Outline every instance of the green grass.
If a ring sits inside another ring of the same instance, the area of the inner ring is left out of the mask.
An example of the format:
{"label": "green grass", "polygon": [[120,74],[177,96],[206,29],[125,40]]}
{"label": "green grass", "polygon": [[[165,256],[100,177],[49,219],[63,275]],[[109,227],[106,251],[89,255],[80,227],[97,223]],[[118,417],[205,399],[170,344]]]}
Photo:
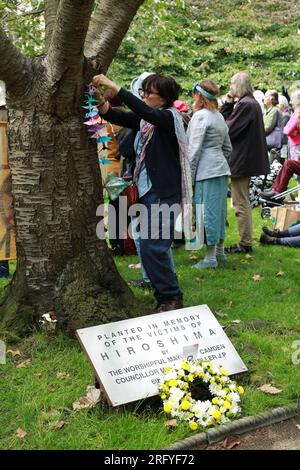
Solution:
{"label": "green grass", "polygon": [[[21,349],[22,357],[13,359],[9,353],[7,364],[0,366],[0,449],[152,449],[165,448],[172,443],[191,434],[186,425],[180,424],[176,430],[170,431],[164,427],[165,418],[160,407],[151,406],[146,402],[125,407],[120,410],[111,410],[103,403],[92,410],[72,411],[72,403],[85,394],[86,386],[93,383],[91,369],[77,342],[60,334],[54,338],[47,338],[42,332],[37,332],[19,344],[10,345],[12,349]],[[251,415],[279,406],[294,403],[300,396],[300,365],[292,365],[293,342],[300,339],[299,312],[300,259],[298,250],[277,246],[263,247],[255,240],[253,255],[250,259],[240,255],[231,255],[227,263],[216,269],[197,274],[190,268],[194,262],[189,259],[189,253],[183,249],[174,250],[176,267],[186,306],[207,304],[223,326],[250,371],[237,376],[237,381],[244,386],[246,391],[243,400],[243,415]],[[137,262],[136,256],[116,259],[121,274],[128,280],[138,277],[140,273],[128,268],[129,263]],[[237,242],[236,224],[233,213],[229,210],[229,227],[226,243]],[[258,390],[259,385],[270,383],[283,389],[279,395],[267,395]],[[260,210],[256,208],[253,212],[254,235],[258,240],[261,225]],[[135,289],[136,296],[150,305],[155,305],[151,293]],[[28,367],[17,369],[15,364],[28,358],[32,359]],[[14,432],[20,427],[28,433],[23,440],[16,437]],[[66,424],[60,429],[52,429],[53,423],[63,420]],[[57,372],[66,372],[70,376],[64,379],[57,378]],[[264,279],[256,282],[252,279],[254,274],[260,274]],[[8,281],[0,280],[0,290]],[[275,277],[278,271],[284,272],[283,277]],[[241,320],[237,325],[232,320]],[[57,413],[52,416],[53,409]]]}

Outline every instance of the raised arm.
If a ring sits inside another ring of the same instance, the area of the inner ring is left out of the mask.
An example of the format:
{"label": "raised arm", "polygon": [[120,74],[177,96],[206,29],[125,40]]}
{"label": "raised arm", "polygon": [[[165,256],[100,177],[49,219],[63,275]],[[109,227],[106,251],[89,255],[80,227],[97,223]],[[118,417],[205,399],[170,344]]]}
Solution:
{"label": "raised arm", "polygon": [[[158,109],[150,107],[141,100],[132,94],[113,82],[103,75],[96,75],[93,79],[93,85],[97,87],[102,85],[110,89],[116,93],[118,93],[123,102],[140,118],[165,130],[171,132],[175,132],[174,120],[171,112],[164,109]],[[104,112],[106,112],[105,106],[103,105]]]}
{"label": "raised arm", "polygon": [[122,111],[123,110],[109,108],[107,112],[105,114],[101,114],[104,119],[109,122],[113,124],[115,124],[132,129],[139,130],[140,126],[140,120],[141,120],[135,113]]}

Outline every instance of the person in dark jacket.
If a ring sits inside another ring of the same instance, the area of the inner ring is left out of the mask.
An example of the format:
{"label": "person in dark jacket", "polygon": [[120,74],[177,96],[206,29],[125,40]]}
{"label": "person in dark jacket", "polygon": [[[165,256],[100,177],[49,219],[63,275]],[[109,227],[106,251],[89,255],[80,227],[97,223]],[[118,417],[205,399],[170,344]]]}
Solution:
{"label": "person in dark jacket", "polygon": [[229,164],[231,172],[231,191],[233,206],[237,220],[240,239],[239,243],[231,246],[225,250],[228,253],[243,253],[252,251],[252,219],[251,208],[249,200],[249,185],[251,176],[266,175],[270,170],[265,133],[262,114],[260,106],[253,96],[253,90],[250,78],[247,73],[241,72],[232,77],[229,92],[226,96],[226,101],[220,111],[224,117],[229,128],[229,134],[233,149],[229,159]]}
{"label": "person in dark jacket", "polygon": [[[102,103],[99,108],[100,114],[109,122],[127,127],[137,131],[134,145],[136,157],[136,164],[134,178],[138,188],[139,200],[146,210],[141,212],[140,227],[149,226],[146,236],[142,233],[140,240],[141,257],[145,269],[155,290],[154,294],[158,302],[157,311],[160,312],[182,308],[182,294],[168,254],[174,235],[175,216],[162,217],[158,216],[154,217],[152,207],[160,207],[164,204],[169,207],[176,205],[179,209],[185,190],[185,185],[182,185],[182,152],[178,133],[185,137],[182,119],[179,112],[172,106],[174,101],[178,99],[180,87],[174,79],[156,74],[152,74],[143,81],[141,93],[142,100],[120,87],[103,75],[93,77],[93,86],[103,85],[115,91],[132,112],[126,112],[110,108],[107,102]],[[166,236],[166,226],[169,230],[169,236]]]}

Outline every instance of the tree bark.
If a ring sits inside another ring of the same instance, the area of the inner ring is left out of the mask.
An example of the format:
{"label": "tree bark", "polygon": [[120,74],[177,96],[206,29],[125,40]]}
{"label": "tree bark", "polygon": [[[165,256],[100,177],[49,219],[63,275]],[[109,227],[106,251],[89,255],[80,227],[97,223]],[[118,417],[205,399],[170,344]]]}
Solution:
{"label": "tree bark", "polygon": [[98,59],[101,65],[102,72],[105,73],[112,61],[138,9],[144,2],[144,0],[122,0],[122,3],[118,0],[102,0],[94,12],[91,19],[86,41],[85,52],[86,57],[92,57]]}
{"label": "tree bark", "polygon": [[[2,58],[0,65],[0,78],[4,78],[8,86],[9,128],[9,153],[14,201],[17,251],[17,269],[12,282],[5,291],[0,300],[0,326],[22,334],[26,334],[45,312],[55,311],[60,325],[71,334],[78,328],[124,319],[138,314],[140,307],[126,284],[119,275],[104,240],[97,239],[96,228],[99,219],[96,215],[97,206],[102,202],[101,178],[95,141],[89,138],[83,119],[82,105],[88,80],[86,71],[92,72],[93,62],[84,61],[83,46],[93,2],[61,0],[57,14],[57,23],[53,32],[48,57],[29,61],[10,44],[4,33],[0,30],[0,51]],[[81,12],[81,24],[78,30],[73,25],[79,22],[78,11],[84,4],[86,9]],[[72,47],[71,34],[75,34]]]}
{"label": "tree bark", "polygon": [[73,114],[60,121],[51,112],[52,103],[46,106],[44,100],[40,103],[38,89],[34,89],[30,100],[33,105],[30,112],[14,108],[14,104],[10,102],[10,122],[14,124],[9,129],[9,152],[12,175],[17,242],[17,271],[12,284],[7,290],[1,310],[7,326],[20,330],[25,328],[31,320],[38,321],[42,314],[55,309],[61,326],[71,332],[80,327],[119,320],[130,315],[134,302],[131,292],[118,274],[105,242],[96,237],[96,226],[99,220],[96,216],[96,209],[102,201],[102,193],[100,173],[95,143],[89,138],[83,125],[81,116]]}
{"label": "tree bark", "polygon": [[60,0],[45,0],[45,46],[47,51],[48,49],[51,41],[56,19],[58,7]]}

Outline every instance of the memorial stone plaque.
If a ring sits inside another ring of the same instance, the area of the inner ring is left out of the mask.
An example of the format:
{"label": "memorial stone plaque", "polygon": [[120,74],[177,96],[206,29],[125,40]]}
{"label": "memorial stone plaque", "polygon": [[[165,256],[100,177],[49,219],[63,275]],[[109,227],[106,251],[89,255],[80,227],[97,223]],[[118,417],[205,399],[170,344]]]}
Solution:
{"label": "memorial stone plaque", "polygon": [[118,406],[122,404],[150,397],[158,394],[158,385],[164,370],[167,365],[187,356],[196,357],[201,360],[209,360],[215,365],[221,365],[228,371],[230,375],[246,371],[246,367],[224,331],[206,304],[158,314],[154,314],[127,320],[77,330],[77,336],[88,357],[97,378],[101,384],[108,400],[112,406]]}

